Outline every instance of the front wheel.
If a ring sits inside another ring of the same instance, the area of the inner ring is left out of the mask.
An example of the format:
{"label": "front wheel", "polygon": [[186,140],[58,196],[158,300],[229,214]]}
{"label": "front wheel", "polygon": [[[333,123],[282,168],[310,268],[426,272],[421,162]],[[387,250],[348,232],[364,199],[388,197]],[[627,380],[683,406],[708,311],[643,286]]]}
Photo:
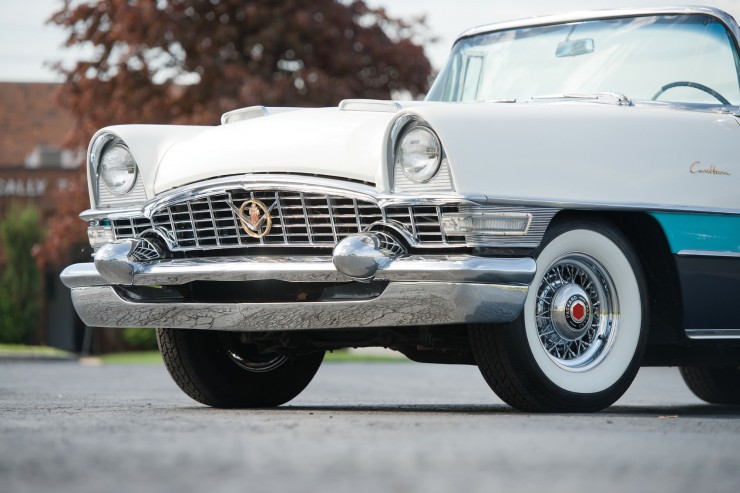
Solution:
{"label": "front wheel", "polygon": [[624,393],[635,377],[645,345],[647,321],[646,286],[638,256],[619,229],[610,223],[593,220],[580,220],[558,224],[549,231],[537,256],[537,270],[521,315],[513,322],[504,326],[474,326],[469,329],[475,358],[486,381],[501,399],[517,409],[535,412],[590,412],[608,407]]}
{"label": "front wheel", "polygon": [[289,401],[298,395],[312,380],[324,357],[323,351],[299,355],[291,355],[279,353],[263,353],[242,334],[235,332],[206,331],[187,329],[157,329],[157,341],[166,367],[176,384],[189,396],[199,402],[213,407],[230,408],[273,407]]}
{"label": "front wheel", "polygon": [[696,396],[705,401],[712,404],[736,405],[740,404],[740,367],[681,367],[680,370],[682,377],[689,388]]}

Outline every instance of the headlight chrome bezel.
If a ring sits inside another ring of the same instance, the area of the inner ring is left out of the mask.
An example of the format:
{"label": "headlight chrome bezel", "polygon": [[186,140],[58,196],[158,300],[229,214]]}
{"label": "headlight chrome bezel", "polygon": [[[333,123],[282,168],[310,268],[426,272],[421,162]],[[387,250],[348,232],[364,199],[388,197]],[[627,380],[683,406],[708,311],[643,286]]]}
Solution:
{"label": "headlight chrome bezel", "polygon": [[[138,161],[134,158],[130,146],[119,136],[111,132],[104,131],[98,133],[92,140],[88,150],[88,157],[87,161],[91,207],[105,209],[118,208],[141,205],[149,199],[145,190],[142,178],[142,171]],[[115,146],[122,146],[132,157],[135,168],[134,176],[130,176],[134,184],[129,188],[121,189],[116,191],[114,187],[110,187],[106,184],[101,175],[101,166],[104,154]]]}
{"label": "headlight chrome bezel", "polygon": [[[451,167],[446,150],[438,133],[429,123],[418,114],[411,112],[403,112],[395,120],[389,129],[387,145],[386,166],[388,180],[387,185],[390,192],[404,194],[429,194],[446,195],[456,193],[452,177]],[[409,132],[418,127],[422,127],[429,131],[439,143],[440,153],[440,160],[435,172],[426,182],[419,182],[410,178],[403,170],[398,158],[398,150],[404,136]]]}
{"label": "headlight chrome bezel", "polygon": [[[412,120],[403,130],[399,135],[395,145],[394,161],[395,167],[401,170],[405,176],[415,183],[427,183],[433,179],[439,172],[443,158],[443,149],[440,139],[431,127],[420,120]],[[419,172],[415,172],[413,162],[404,162],[404,158],[411,154],[421,154],[420,150],[414,150],[413,146],[418,144],[407,140],[413,139],[415,135],[418,139],[429,138],[430,142],[428,146],[432,148],[432,155],[428,157],[430,165],[424,168],[419,168]],[[408,150],[404,150],[405,145],[412,148]]]}
{"label": "headlight chrome bezel", "polygon": [[[116,196],[123,196],[129,193],[134,187],[137,181],[139,172],[137,163],[129,148],[119,138],[108,143],[100,152],[97,173],[101,182],[106,189]],[[128,172],[128,175],[122,185],[117,186],[112,183],[111,174],[122,171],[122,169],[110,168],[106,170],[106,156],[110,156],[112,152],[118,151],[125,153],[124,157],[117,162],[111,163],[111,166],[123,166],[124,173]]]}

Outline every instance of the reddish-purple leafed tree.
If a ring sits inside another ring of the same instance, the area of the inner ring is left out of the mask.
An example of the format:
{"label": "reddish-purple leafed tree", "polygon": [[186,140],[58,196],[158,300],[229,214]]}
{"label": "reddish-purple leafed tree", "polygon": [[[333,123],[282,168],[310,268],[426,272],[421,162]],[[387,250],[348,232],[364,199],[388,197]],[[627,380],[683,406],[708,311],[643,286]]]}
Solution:
{"label": "reddish-purple leafed tree", "polygon": [[[313,0],[102,0],[82,3],[67,0],[49,21],[68,30],[67,46],[92,46],[91,57],[70,67],[55,66],[65,77],[58,100],[77,120],[69,145],[85,146],[95,130],[106,125],[124,123],[174,123],[217,124],[222,112],[253,104],[304,106],[335,105],[344,98],[389,98],[394,91],[406,91],[416,97],[428,89],[431,67],[419,41],[425,26],[422,18],[408,22],[389,17],[383,9],[370,9],[363,1]],[[71,221],[56,219],[49,227],[48,239],[58,242],[53,249],[59,253],[81,237],[53,230],[59,225],[69,226]],[[78,201],[69,208],[77,211],[87,207],[83,193],[77,193]]]}

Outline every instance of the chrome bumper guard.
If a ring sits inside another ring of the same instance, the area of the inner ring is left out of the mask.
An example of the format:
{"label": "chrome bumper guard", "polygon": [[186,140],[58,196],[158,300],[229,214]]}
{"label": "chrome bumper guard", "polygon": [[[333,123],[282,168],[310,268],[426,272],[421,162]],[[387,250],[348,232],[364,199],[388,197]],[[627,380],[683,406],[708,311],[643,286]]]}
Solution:
{"label": "chrome bumper guard", "polygon": [[[137,240],[128,240],[99,249],[94,263],[75,264],[68,267],[61,274],[62,282],[72,289],[72,300],[79,315],[87,325],[101,327],[158,327],[245,331],[285,331],[290,330],[510,322],[520,314],[536,268],[532,258],[490,258],[465,255],[393,256],[384,251],[380,253],[356,252],[340,242],[332,256],[261,256],[137,261],[129,255],[136,249]],[[389,283],[378,297],[358,300],[260,303],[167,302],[133,301],[121,296],[114,286],[174,286],[196,281],[213,281],[224,282],[270,280],[317,283],[367,281],[372,279]],[[368,245],[366,236],[361,242]]]}

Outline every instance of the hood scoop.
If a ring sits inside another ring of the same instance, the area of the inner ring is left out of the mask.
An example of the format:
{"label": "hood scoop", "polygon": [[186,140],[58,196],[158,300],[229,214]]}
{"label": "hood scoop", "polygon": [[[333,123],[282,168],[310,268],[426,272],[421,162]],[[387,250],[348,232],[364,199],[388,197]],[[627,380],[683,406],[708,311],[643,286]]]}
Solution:
{"label": "hood scoop", "polygon": [[263,106],[249,106],[251,107],[242,108],[225,113],[221,116],[221,124],[224,125],[241,121],[249,120],[270,115],[267,108]]}
{"label": "hood scoop", "polygon": [[380,112],[395,113],[401,110],[402,106],[398,103],[393,101],[362,99],[347,99],[340,102],[338,107],[340,111],[352,111],[375,112]]}

